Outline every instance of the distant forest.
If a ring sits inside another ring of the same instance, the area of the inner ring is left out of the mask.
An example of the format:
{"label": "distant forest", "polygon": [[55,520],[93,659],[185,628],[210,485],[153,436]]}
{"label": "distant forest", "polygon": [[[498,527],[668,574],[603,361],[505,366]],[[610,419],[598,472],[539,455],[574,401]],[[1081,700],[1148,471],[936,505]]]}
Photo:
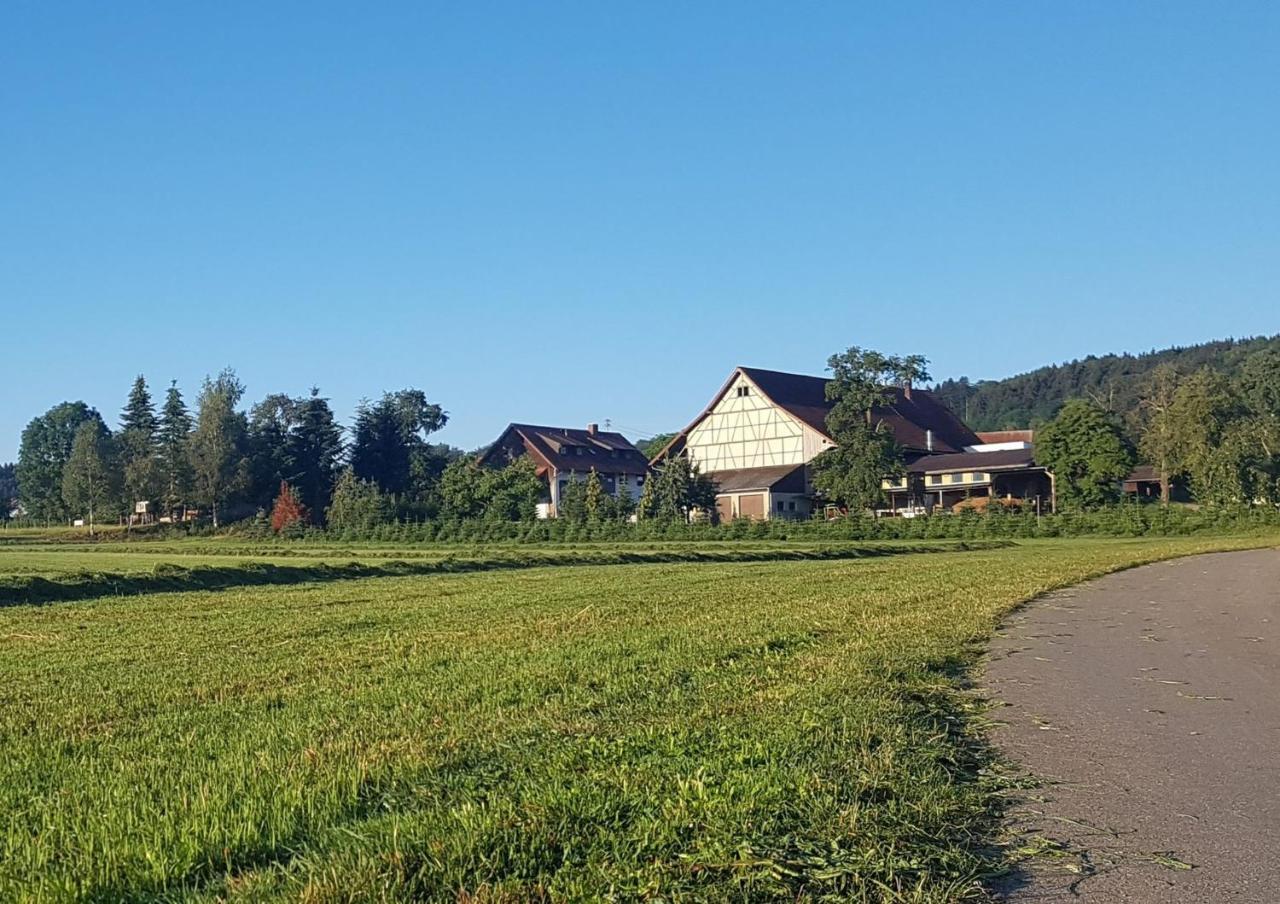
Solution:
{"label": "distant forest", "polygon": [[1280,349],[1280,336],[1222,340],[1184,347],[1176,347],[1134,355],[1129,354],[1092,356],[1062,364],[1042,367],[1031,372],[999,380],[970,381],[967,377],[946,380],[934,386],[934,392],[975,430],[1017,429],[1037,426],[1053,418],[1063,402],[1071,398],[1085,398],[1118,415],[1123,423],[1129,423],[1149,372],[1160,364],[1172,364],[1184,376],[1206,367],[1231,378],[1237,375],[1242,362],[1251,353],[1269,347]]}

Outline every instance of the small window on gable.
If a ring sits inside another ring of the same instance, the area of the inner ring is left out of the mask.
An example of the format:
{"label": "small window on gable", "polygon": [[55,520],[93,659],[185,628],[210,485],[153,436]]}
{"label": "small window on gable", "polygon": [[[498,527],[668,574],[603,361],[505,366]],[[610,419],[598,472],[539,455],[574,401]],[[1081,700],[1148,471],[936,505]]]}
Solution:
{"label": "small window on gable", "polygon": [[750,393],[750,387],[746,385],[741,385],[736,388],[736,395],[739,397],[747,397]]}

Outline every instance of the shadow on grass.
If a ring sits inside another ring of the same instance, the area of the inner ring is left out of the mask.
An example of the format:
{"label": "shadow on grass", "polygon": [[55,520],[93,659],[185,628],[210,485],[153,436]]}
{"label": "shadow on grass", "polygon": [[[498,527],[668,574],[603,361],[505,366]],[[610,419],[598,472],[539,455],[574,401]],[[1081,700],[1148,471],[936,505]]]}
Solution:
{"label": "shadow on grass", "polygon": [[0,578],[0,607],[86,600],[95,598],[259,586],[340,581],[378,577],[451,574],[557,566],[597,566],[631,564],[726,563],[842,560],[1005,548],[1016,544],[1008,540],[943,542],[895,546],[841,546],[808,549],[620,550],[543,553],[525,552],[508,556],[447,557],[427,562],[390,561],[376,564],[355,562],[332,564],[283,565],[249,561],[234,565],[185,567],[173,564],[158,564],[152,571],[67,573],[51,577],[21,575]]}

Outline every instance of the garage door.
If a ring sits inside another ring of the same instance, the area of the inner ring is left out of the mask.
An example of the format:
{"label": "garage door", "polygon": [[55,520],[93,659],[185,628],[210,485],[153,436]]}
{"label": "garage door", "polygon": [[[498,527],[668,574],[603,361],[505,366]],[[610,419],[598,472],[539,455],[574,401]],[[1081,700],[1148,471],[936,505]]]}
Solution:
{"label": "garage door", "polygon": [[747,517],[757,520],[763,519],[765,515],[765,496],[763,494],[741,495],[738,502],[739,517]]}

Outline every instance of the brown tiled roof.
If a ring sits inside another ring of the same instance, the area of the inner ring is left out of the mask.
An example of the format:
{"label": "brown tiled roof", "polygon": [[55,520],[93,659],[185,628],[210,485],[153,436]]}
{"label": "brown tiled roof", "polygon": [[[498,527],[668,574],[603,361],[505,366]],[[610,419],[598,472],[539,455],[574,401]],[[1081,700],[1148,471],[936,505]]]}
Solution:
{"label": "brown tiled roof", "polygon": [[[948,408],[926,390],[912,389],[909,395],[904,388],[895,387],[885,393],[890,397],[888,404],[873,409],[873,419],[886,423],[900,446],[923,450],[927,448],[929,431],[933,432],[933,449],[937,452],[957,452],[978,442],[977,436]],[[743,367],[739,369],[772,401],[823,435],[827,435],[826,416],[832,407],[825,394],[826,378]]]}
{"label": "brown tiled roof", "polygon": [[990,444],[1010,442],[1034,442],[1034,430],[1009,430],[978,432],[977,436],[982,444]]}
{"label": "brown tiled roof", "polygon": [[542,463],[562,473],[575,471],[583,474],[593,469],[602,474],[624,474],[643,475],[648,472],[648,461],[644,454],[620,433],[599,431],[593,433],[585,429],[552,427],[512,423],[479,460],[483,463],[494,463],[499,449],[506,447],[505,440],[510,432],[519,437],[527,451]]}
{"label": "brown tiled roof", "polygon": [[924,455],[907,465],[906,470],[911,473],[937,473],[951,471],[1015,469],[1020,468],[1036,467],[1032,449],[1017,449],[991,452],[968,452],[934,455]]}
{"label": "brown tiled roof", "polygon": [[712,472],[708,475],[716,484],[718,492],[724,493],[771,489],[781,492],[790,492],[803,493],[805,489],[804,465],[784,465]]}

